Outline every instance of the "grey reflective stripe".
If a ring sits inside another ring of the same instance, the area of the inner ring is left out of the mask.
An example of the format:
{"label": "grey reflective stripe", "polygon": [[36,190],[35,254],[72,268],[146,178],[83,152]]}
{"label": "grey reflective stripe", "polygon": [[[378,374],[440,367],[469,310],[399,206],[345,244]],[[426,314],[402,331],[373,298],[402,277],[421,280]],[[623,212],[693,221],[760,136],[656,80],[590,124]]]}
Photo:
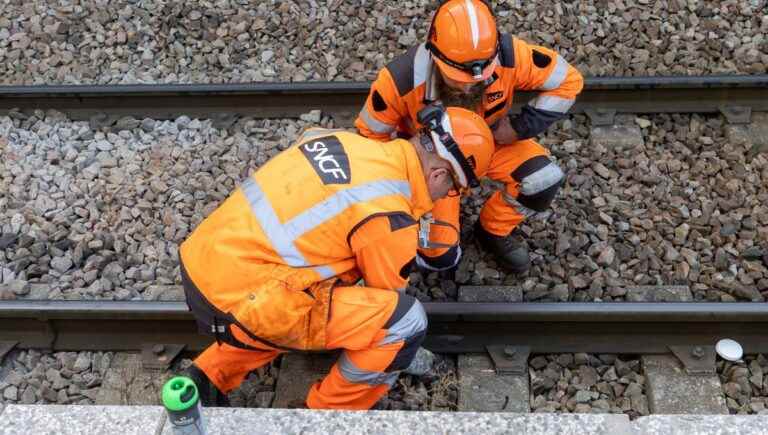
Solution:
{"label": "grey reflective stripe", "polygon": [[402,318],[401,318],[390,327],[387,334],[380,343],[382,345],[388,344],[409,338],[426,329],[427,325],[427,316],[421,303],[417,299],[415,302]]}
{"label": "grey reflective stripe", "polygon": [[383,122],[376,119],[370,114],[366,106],[364,106],[359,115],[367,126],[375,133],[385,134],[386,133],[390,133],[395,130],[395,127]]}
{"label": "grey reflective stripe", "polygon": [[316,266],[312,269],[320,275],[322,279],[327,279],[336,275],[336,273],[333,269],[328,266]]}
{"label": "grey reflective stripe", "polygon": [[358,368],[348,357],[345,351],[339,359],[338,363],[340,372],[344,378],[350,382],[358,384],[379,385],[385,384],[392,386],[400,373],[398,371],[386,373],[382,372],[370,371]]}
{"label": "grey reflective stripe", "polygon": [[383,196],[395,194],[410,198],[411,194],[410,185],[407,181],[399,180],[378,180],[338,191],[333,195],[291,219],[283,225],[284,231],[291,236],[294,240],[320,224],[336,216],[354,204],[371,200]]}
{"label": "grey reflective stripe", "polygon": [[541,95],[527,103],[531,106],[537,109],[551,111],[551,112],[566,113],[574,103],[575,100],[563,98],[555,96],[545,95]]}
{"label": "grey reflective stripe", "polygon": [[424,43],[423,43],[418,46],[414,60],[413,84],[414,88],[417,87],[426,81],[431,69],[431,56]]}
{"label": "grey reflective stripe", "polygon": [[502,190],[502,197],[506,203],[515,208],[518,212],[522,214],[527,218],[531,218],[537,215],[537,211],[531,209],[524,206],[517,201],[517,199],[507,192]]}
{"label": "grey reflective stripe", "polygon": [[271,204],[266,199],[262,190],[258,184],[250,177],[240,186],[249,203],[252,212],[261,226],[265,236],[269,239],[272,246],[288,265],[296,267],[304,267],[308,264],[305,259],[295,246],[292,238],[288,236],[282,226]]}
{"label": "grey reflective stripe", "polygon": [[[294,267],[311,267],[295,245],[295,240],[319,225],[336,216],[357,203],[368,201],[383,196],[395,194],[410,198],[411,194],[410,184],[406,181],[400,180],[379,180],[363,184],[339,191],[330,197],[298,215],[284,224],[281,224],[272,206],[265,196],[257,182],[250,177],[242,183],[241,188],[248,202],[252,212],[272,246],[287,264]],[[335,271],[329,266],[321,265],[312,268],[323,280],[336,275]]]}
{"label": "grey reflective stripe", "polygon": [[539,87],[540,90],[552,90],[558,88],[564,81],[567,76],[568,64],[562,56],[557,55],[555,67],[554,68],[547,79],[542,86]]}
{"label": "grey reflective stripe", "polygon": [[521,180],[519,190],[521,194],[529,196],[534,195],[543,191],[560,182],[565,175],[559,166],[551,162],[549,164],[527,176]]}

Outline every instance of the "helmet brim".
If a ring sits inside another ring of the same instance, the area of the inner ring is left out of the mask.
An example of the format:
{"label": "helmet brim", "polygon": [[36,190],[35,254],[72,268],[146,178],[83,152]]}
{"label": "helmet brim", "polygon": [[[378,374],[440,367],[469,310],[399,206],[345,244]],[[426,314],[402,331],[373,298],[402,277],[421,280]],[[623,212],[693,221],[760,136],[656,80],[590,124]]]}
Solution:
{"label": "helmet brim", "polygon": [[484,69],[480,78],[474,78],[471,74],[449,65],[435,56],[433,56],[433,60],[437,65],[440,72],[444,77],[457,82],[466,83],[476,83],[489,79],[493,73],[498,62],[497,57]]}

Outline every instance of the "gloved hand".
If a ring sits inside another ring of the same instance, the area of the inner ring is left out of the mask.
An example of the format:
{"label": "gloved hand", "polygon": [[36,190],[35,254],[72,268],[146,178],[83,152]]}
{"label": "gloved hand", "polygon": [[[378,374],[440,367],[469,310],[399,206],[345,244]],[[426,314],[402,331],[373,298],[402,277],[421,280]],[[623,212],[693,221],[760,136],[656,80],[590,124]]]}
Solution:
{"label": "gloved hand", "polygon": [[518,139],[518,135],[512,126],[510,120],[508,116],[504,116],[493,125],[493,131],[494,139],[497,144],[507,145],[516,142]]}
{"label": "gloved hand", "polygon": [[416,376],[422,376],[429,372],[433,365],[435,358],[434,354],[430,351],[420,346],[411,364],[402,372],[404,373]]}

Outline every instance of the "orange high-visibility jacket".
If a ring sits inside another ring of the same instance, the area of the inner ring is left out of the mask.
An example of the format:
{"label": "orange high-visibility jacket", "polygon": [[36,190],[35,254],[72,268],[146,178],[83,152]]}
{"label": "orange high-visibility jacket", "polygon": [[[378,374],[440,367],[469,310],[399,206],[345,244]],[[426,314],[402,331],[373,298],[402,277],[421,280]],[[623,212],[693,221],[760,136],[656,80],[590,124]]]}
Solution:
{"label": "orange high-visibility jacket", "polygon": [[[491,126],[507,114],[512,105],[515,90],[537,90],[541,93],[526,105],[518,116],[509,118],[520,139],[531,138],[546,130],[551,124],[563,118],[574,102],[583,85],[582,75],[558,54],[547,48],[531,45],[508,34],[499,34],[500,42],[498,63],[491,78],[492,82],[486,86],[482,106],[475,109]],[[436,92],[434,74],[438,74],[430,53],[423,43],[392,60],[379,74],[372,86],[365,104],[354,124],[363,136],[387,141],[395,131],[413,135],[418,127],[417,113],[426,104],[439,98]]]}
{"label": "orange high-visibility jacket", "polygon": [[403,290],[407,282],[407,268],[417,253],[417,220],[433,207],[418,156],[410,142],[399,139],[384,144],[344,131],[310,130],[298,142],[269,161],[247,179],[222,205],[203,221],[180,247],[181,260],[189,276],[208,301],[222,311],[233,315],[253,336],[280,346],[297,349],[322,349],[325,345],[325,331],[333,277],[359,271],[368,287]]}

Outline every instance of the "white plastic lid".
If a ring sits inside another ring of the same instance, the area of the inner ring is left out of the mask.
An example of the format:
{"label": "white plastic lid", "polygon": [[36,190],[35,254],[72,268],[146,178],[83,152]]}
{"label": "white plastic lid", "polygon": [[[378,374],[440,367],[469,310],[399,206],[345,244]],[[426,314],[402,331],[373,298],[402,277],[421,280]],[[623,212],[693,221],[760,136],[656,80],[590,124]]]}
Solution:
{"label": "white plastic lid", "polygon": [[737,342],[731,339],[722,339],[717,342],[716,347],[716,351],[718,355],[722,358],[726,360],[735,362],[740,361],[743,355],[743,349],[741,345]]}

